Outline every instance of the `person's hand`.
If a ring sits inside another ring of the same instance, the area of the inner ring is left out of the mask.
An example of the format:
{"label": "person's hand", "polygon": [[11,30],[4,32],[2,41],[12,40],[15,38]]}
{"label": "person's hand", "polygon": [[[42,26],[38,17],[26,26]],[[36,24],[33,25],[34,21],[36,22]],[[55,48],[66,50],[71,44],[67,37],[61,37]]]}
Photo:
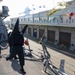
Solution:
{"label": "person's hand", "polygon": [[28,27],[28,25],[25,26]]}

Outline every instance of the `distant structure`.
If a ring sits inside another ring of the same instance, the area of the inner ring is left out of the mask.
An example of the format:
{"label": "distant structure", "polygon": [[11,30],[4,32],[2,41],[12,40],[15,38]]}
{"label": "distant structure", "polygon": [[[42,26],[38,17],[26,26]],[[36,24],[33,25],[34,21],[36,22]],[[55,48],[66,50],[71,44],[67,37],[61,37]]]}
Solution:
{"label": "distant structure", "polygon": [[2,1],[4,0],[0,0],[0,2]]}
{"label": "distant structure", "polygon": [[0,12],[0,42],[6,41],[7,39],[7,29],[5,25],[4,24],[3,20],[7,17],[9,16],[8,13],[9,10],[7,6],[2,6],[2,10]]}
{"label": "distant structure", "polygon": [[26,7],[25,10],[25,15],[29,15],[31,10],[29,7]]}

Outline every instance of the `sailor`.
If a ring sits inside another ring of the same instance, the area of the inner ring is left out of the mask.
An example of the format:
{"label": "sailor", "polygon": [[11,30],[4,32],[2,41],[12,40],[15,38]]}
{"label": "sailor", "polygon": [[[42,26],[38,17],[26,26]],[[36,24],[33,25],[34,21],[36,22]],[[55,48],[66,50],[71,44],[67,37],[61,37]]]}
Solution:
{"label": "sailor", "polygon": [[[12,45],[12,40],[13,42],[12,38],[11,33],[12,35],[12,31],[8,32],[8,38],[9,48],[10,48],[9,52],[11,55]],[[23,35],[26,30],[28,26],[27,24],[21,31],[21,32]],[[16,55],[15,54],[14,59],[18,59]]]}
{"label": "sailor", "polygon": [[28,26],[27,24],[21,32],[19,30],[19,19],[17,19],[17,21],[11,35],[12,39],[12,46],[13,44],[12,48],[11,53],[9,57],[6,57],[6,60],[10,60],[11,59],[17,54],[19,58],[21,69],[19,70],[23,73],[27,73],[24,71],[23,65],[24,67],[24,56],[23,47],[22,47],[24,44],[24,39],[23,34],[26,29]]}

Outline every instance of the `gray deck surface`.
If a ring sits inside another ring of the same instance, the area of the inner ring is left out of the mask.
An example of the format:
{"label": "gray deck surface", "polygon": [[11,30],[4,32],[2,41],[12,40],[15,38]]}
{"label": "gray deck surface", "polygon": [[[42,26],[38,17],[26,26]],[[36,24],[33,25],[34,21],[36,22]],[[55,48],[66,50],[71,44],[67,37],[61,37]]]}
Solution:
{"label": "gray deck surface", "polygon": [[[22,75],[19,70],[20,69],[19,60],[16,60],[6,61],[5,57],[6,59],[7,54],[9,54],[9,46],[7,49],[3,50],[2,51],[2,58],[0,58],[0,75]],[[42,71],[43,67],[43,66],[42,62],[36,61],[25,60],[25,64],[24,68],[26,72],[26,75],[51,75],[49,71],[46,73],[45,73]],[[60,58],[65,59],[66,62],[69,62],[69,64],[75,65],[75,59],[74,59],[63,54],[49,48],[47,48],[49,52],[51,55],[51,59],[55,60],[55,57],[60,59],[62,59]],[[32,49],[34,54],[36,54],[35,56],[36,58],[40,58],[36,56],[37,55],[40,56],[40,53],[39,52],[43,53],[42,52],[42,46],[36,42],[33,41],[29,39],[30,49]],[[25,46],[26,49],[28,49],[28,46]]]}

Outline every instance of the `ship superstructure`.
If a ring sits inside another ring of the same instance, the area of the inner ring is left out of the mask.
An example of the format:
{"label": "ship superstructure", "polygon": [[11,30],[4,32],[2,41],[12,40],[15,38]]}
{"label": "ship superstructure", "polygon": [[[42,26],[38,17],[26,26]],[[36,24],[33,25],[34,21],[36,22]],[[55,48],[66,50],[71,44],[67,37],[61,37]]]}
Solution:
{"label": "ship superstructure", "polygon": [[2,10],[0,12],[0,42],[6,41],[7,39],[7,29],[5,25],[4,24],[3,20],[7,17],[9,16],[8,13],[9,10],[7,6],[2,6]]}

